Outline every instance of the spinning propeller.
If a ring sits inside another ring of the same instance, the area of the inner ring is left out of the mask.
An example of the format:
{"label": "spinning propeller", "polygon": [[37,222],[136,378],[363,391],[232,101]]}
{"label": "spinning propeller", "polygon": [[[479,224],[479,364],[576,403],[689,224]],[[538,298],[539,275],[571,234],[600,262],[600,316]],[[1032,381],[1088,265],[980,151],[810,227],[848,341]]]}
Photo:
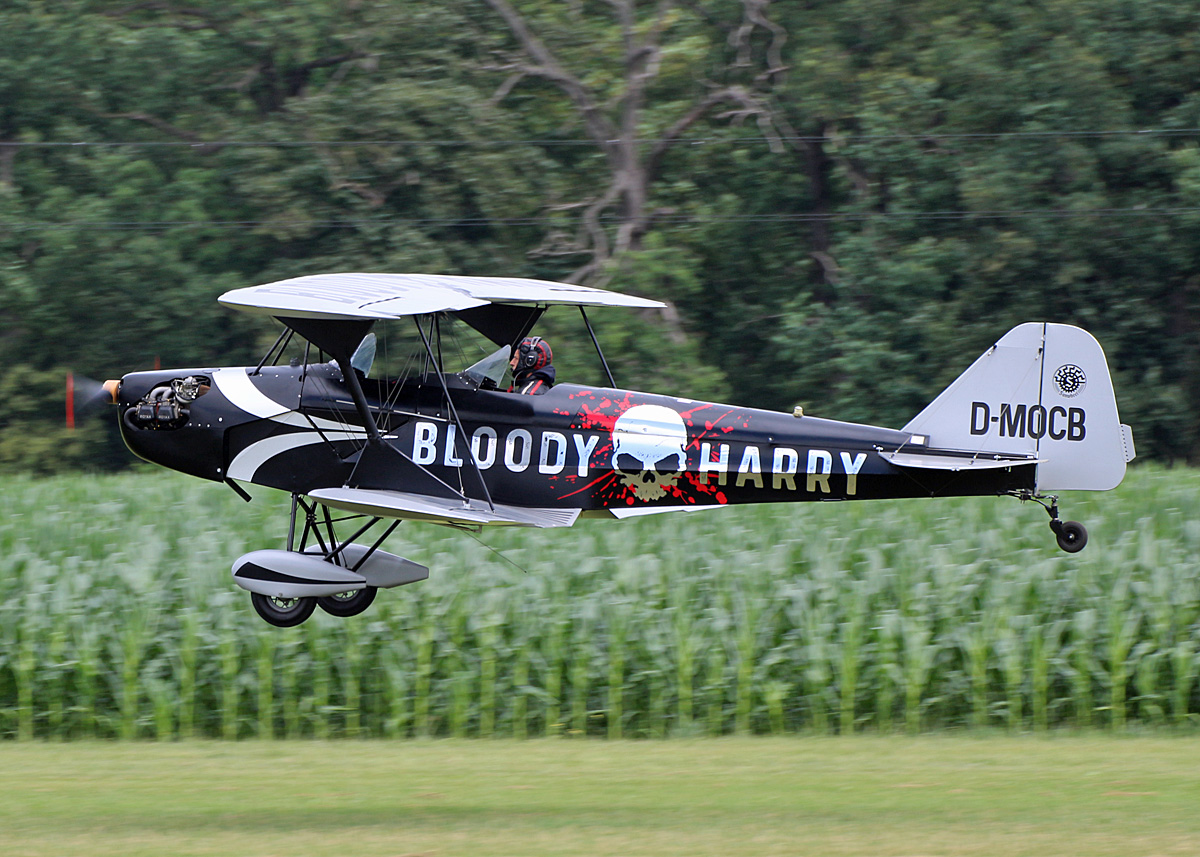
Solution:
{"label": "spinning propeller", "polygon": [[102,405],[116,403],[117,387],[120,381],[112,380],[101,382],[69,371],[66,376],[65,405],[66,428],[73,430],[76,426],[76,418],[85,416],[96,411]]}

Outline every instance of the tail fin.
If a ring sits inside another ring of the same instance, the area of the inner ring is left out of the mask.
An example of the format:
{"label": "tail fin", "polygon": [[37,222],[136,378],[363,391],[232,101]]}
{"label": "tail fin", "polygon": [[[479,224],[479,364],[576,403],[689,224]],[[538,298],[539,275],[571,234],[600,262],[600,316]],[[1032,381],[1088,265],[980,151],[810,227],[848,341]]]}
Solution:
{"label": "tail fin", "polygon": [[1008,332],[905,427],[905,431],[925,437],[928,448],[1034,456],[1038,459],[1037,490],[1109,490],[1121,484],[1127,464],[1135,455],[1131,428],[1120,423],[1112,385],[1102,347],[1089,333],[1077,327],[1047,323],[1025,323]]}

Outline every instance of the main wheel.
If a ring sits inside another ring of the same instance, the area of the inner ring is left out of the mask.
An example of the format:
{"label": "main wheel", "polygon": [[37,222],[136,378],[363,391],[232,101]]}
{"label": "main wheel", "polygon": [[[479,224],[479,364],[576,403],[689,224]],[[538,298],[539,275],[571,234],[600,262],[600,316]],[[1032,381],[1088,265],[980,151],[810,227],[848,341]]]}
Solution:
{"label": "main wheel", "polygon": [[1073,521],[1067,521],[1062,523],[1056,532],[1056,537],[1059,547],[1066,552],[1073,553],[1081,551],[1087,545],[1088,537],[1086,529],[1081,523]]}
{"label": "main wheel", "polygon": [[360,614],[370,606],[376,596],[377,587],[366,586],[361,589],[318,598],[317,603],[324,611],[334,616],[345,618]]}
{"label": "main wheel", "polygon": [[311,616],[316,606],[316,599],[309,597],[287,598],[268,596],[252,592],[251,599],[256,612],[267,622],[278,627],[292,627],[300,624]]}

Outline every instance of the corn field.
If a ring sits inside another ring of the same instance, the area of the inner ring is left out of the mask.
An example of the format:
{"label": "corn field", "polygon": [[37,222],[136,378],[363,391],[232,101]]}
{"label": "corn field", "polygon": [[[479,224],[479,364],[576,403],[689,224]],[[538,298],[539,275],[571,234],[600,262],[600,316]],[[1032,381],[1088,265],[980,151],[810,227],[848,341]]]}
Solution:
{"label": "corn field", "polygon": [[1200,472],[1136,469],[1116,493],[1064,497],[1064,517],[1083,520],[1092,534],[1087,550],[1071,556],[1057,550],[1043,510],[1008,498],[806,505],[730,509],[626,521],[588,521],[564,531],[503,530],[474,538],[431,525],[403,524],[386,548],[431,567],[430,580],[382,593],[367,613],[345,621],[318,613],[299,628],[279,629],[263,624],[229,576],[232,560],[248,550],[280,546],[286,530],[286,496],[264,492],[249,506],[221,486],[160,472],[48,479],[5,478],[6,515],[0,522],[0,736],[19,739],[119,739],[596,735],[616,738],[739,733],[917,732],[949,728],[1001,730],[1195,728],[1200,722]]}

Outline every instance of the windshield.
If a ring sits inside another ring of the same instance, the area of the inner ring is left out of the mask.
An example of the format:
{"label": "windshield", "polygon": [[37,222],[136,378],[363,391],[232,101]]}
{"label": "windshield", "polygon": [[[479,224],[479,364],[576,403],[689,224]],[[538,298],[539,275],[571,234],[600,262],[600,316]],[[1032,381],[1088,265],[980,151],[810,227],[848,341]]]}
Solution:
{"label": "windshield", "polygon": [[377,348],[377,338],[375,332],[370,332],[364,337],[351,358],[351,366],[360,372],[364,377],[368,377],[375,360]]}
{"label": "windshield", "polygon": [[502,346],[491,354],[459,373],[463,380],[477,388],[498,388],[509,365],[511,357],[511,348],[507,346]]}

